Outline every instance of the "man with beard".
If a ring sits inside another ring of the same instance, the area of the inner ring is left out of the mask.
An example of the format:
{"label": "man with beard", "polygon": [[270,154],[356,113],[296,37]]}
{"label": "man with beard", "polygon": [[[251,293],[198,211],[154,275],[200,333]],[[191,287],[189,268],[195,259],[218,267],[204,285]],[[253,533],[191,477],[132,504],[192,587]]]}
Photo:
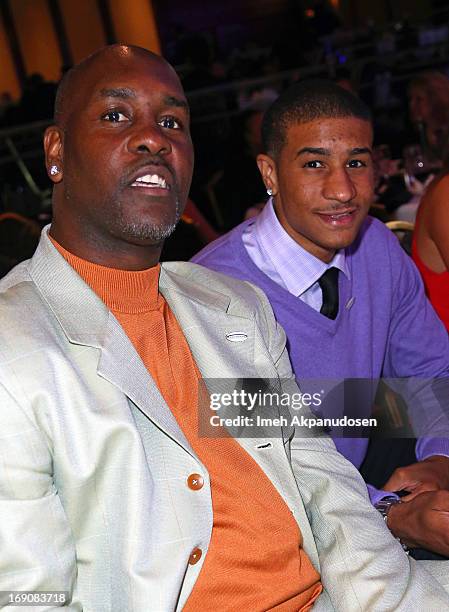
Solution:
{"label": "man with beard", "polygon": [[[433,552],[449,558],[449,421],[448,417],[449,371],[449,343],[447,334],[426,298],[418,272],[391,232],[382,223],[366,216],[373,200],[372,125],[369,110],[356,96],[327,80],[314,80],[297,83],[284,92],[268,110],[261,125],[265,153],[258,155],[258,165],[270,198],[261,215],[229,232],[194,257],[194,261],[217,271],[254,283],[267,294],[278,321],[285,329],[292,366],[301,387],[329,385],[344,388],[343,411],[359,418],[370,417],[376,384],[382,376],[408,397],[412,422],[418,433],[415,458],[398,457],[403,461],[393,473],[386,471],[402,441],[393,441],[391,452],[377,457],[373,472],[381,488],[368,485],[371,500],[385,517],[392,532],[410,547],[427,549],[418,553],[434,559]],[[332,434],[338,449],[359,469],[366,454],[368,438],[336,428]],[[321,411],[326,418],[332,416],[337,404],[331,400]],[[396,491],[404,494],[401,504]]]}
{"label": "man with beard", "polygon": [[163,59],[137,47],[116,45],[99,51],[66,75],[58,91],[54,124],[45,134],[46,167],[54,186],[54,221],[44,230],[35,256],[14,269],[0,284],[0,588],[5,606],[18,592],[45,609],[64,603],[72,610],[116,611],[182,610],[319,610],[449,608],[449,596],[425,569],[407,557],[370,504],[359,476],[327,438],[295,435],[291,428],[277,428],[278,436],[235,439],[227,435],[200,436],[199,426],[200,379],[251,378],[277,381],[282,390],[293,380],[283,335],[264,296],[255,288],[188,263],[157,264],[163,241],[173,229],[187,199],[193,163],[187,102],[175,72]]}

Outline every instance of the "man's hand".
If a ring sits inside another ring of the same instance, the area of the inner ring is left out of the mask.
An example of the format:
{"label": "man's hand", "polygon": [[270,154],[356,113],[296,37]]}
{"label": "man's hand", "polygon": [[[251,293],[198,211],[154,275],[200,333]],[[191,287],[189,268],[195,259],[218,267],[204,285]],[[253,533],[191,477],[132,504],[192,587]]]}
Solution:
{"label": "man's hand", "polygon": [[397,468],[389,479],[382,488],[387,491],[400,491],[405,490],[411,493],[401,499],[404,501],[409,502],[422,493],[430,491],[449,490],[449,457],[435,455],[424,460],[405,467]]}
{"label": "man's hand", "polygon": [[422,493],[416,496],[410,501],[392,506],[387,516],[387,525],[392,533],[411,548],[421,547],[449,557],[449,491],[441,490]]}

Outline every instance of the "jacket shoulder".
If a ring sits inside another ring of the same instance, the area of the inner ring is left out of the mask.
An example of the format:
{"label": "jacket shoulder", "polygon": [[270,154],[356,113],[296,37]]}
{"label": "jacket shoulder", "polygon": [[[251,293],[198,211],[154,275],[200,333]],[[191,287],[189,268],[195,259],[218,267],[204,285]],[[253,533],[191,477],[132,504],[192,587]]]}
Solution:
{"label": "jacket shoulder", "polygon": [[49,308],[29,273],[28,262],[23,262],[17,266],[0,281],[0,343],[3,347],[17,347],[23,343],[31,346],[35,343],[40,345],[45,344],[45,338],[52,320]]}
{"label": "jacket shoulder", "polygon": [[172,275],[175,274],[196,285],[228,296],[232,299],[239,298],[254,306],[260,306],[261,301],[265,302],[267,298],[263,292],[258,287],[247,281],[243,281],[192,262],[164,262],[161,267]]}

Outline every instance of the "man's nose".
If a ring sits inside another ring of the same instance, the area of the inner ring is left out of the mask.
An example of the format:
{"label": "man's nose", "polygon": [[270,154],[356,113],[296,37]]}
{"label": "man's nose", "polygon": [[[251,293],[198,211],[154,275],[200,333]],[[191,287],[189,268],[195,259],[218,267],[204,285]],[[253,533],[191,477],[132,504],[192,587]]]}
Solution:
{"label": "man's nose", "polygon": [[346,168],[339,168],[330,173],[325,181],[323,189],[323,195],[326,199],[346,203],[351,201],[356,196],[356,188]]}
{"label": "man's nose", "polygon": [[161,126],[157,125],[144,124],[146,125],[137,126],[134,132],[128,142],[128,147],[131,152],[136,153],[149,153],[152,155],[168,155],[172,150],[170,141],[167,135]]}

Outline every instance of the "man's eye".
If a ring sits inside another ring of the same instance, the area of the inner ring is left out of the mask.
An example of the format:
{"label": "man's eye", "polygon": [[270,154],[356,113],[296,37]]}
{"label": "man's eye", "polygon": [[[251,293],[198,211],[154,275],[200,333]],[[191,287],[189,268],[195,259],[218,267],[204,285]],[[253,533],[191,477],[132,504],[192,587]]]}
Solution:
{"label": "man's eye", "polygon": [[322,162],[318,160],[313,160],[306,162],[304,165],[305,168],[323,168],[324,166],[323,162]]}
{"label": "man's eye", "polygon": [[104,115],[103,115],[102,119],[106,121],[115,123],[116,122],[122,122],[127,120],[127,117],[122,113],[118,111],[109,111],[109,112]]}
{"label": "man's eye", "polygon": [[180,121],[176,118],[172,116],[165,116],[160,119],[159,123],[163,128],[170,129],[181,129],[182,125]]}
{"label": "man's eye", "polygon": [[348,161],[347,166],[347,167],[352,168],[357,168],[366,167],[366,163],[365,162],[360,160],[355,159],[353,160]]}

